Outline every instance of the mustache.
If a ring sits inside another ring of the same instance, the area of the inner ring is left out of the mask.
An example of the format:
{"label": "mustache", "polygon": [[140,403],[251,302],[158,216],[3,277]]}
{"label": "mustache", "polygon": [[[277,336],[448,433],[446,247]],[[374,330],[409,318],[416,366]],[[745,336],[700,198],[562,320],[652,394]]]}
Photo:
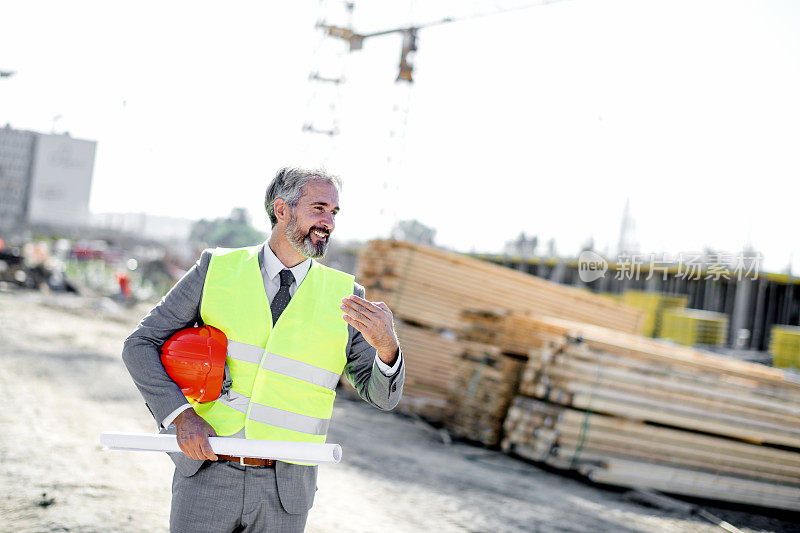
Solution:
{"label": "mustache", "polygon": [[327,236],[331,235],[330,234],[330,231],[324,228],[320,227],[311,227],[308,232],[309,234],[313,231],[315,231],[315,230],[325,234]]}

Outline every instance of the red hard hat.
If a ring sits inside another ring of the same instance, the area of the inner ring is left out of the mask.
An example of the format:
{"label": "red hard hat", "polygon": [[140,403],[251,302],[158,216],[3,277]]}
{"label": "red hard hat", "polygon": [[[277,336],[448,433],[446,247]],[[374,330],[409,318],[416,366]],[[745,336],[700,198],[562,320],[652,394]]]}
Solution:
{"label": "red hard hat", "polygon": [[181,389],[187,398],[201,402],[216,400],[220,395],[224,378],[225,361],[227,352],[227,339],[224,333],[216,328],[207,325],[202,327],[186,328],[175,333],[164,344],[161,351],[161,361],[169,376]]}

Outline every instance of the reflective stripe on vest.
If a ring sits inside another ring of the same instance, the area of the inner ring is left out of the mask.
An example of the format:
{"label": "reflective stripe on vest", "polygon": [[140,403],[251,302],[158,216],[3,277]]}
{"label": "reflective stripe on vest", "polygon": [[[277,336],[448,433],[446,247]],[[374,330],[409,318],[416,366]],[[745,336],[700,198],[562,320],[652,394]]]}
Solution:
{"label": "reflective stripe on vest", "polygon": [[264,348],[262,347],[235,341],[228,339],[227,357],[234,360],[256,364],[260,363],[264,353]]}
{"label": "reflective stripe on vest", "polygon": [[263,369],[317,385],[326,389],[335,390],[337,384],[340,378],[340,374],[299,361],[286,357],[271,353],[267,353],[261,366]]}
{"label": "reflective stripe on vest", "polygon": [[326,435],[329,424],[329,419],[323,419],[295,413],[255,403],[253,403],[249,415],[250,419],[261,423],[297,432],[315,435]]}
{"label": "reflective stripe on vest", "polygon": [[231,390],[221,396],[215,401],[241,413],[246,414],[250,403],[250,397],[244,394]]}
{"label": "reflective stripe on vest", "polygon": [[244,362],[256,364],[261,363],[261,368],[301,380],[309,382],[328,389],[335,390],[340,374],[277,354],[269,353],[264,357],[264,348],[235,341],[228,340],[228,358]]}
{"label": "reflective stripe on vest", "polygon": [[[275,354],[267,353],[261,365],[263,369],[317,385],[335,391],[340,375],[318,367]],[[260,362],[264,350],[260,347],[228,340],[228,358],[255,364]],[[250,397],[233,389],[217,398],[217,402],[225,405],[241,413],[246,413],[250,402]],[[260,422],[297,431],[302,424],[293,423],[286,425],[277,422],[277,420],[268,421],[262,416],[254,416],[251,412],[251,418]],[[320,434],[325,434],[316,432],[311,431],[307,433]],[[267,407],[259,405],[258,407]]]}
{"label": "reflective stripe on vest", "polygon": [[232,380],[232,389],[216,401],[195,405],[195,410],[209,422],[221,436],[241,436],[242,432],[248,438],[302,442],[324,442],[332,412],[336,385],[346,362],[345,350],[348,338],[347,325],[339,308],[342,299],[353,293],[353,277],[314,262],[273,329],[270,310],[258,261],[258,247],[230,250],[216,249],[210,263],[203,291],[201,314],[203,321],[222,330],[228,338],[228,365]]}

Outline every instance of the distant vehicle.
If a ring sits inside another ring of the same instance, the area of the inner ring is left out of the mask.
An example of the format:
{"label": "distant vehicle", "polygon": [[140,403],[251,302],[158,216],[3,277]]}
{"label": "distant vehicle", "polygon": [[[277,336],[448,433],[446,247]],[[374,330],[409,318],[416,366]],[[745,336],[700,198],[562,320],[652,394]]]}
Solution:
{"label": "distant vehicle", "polygon": [[71,256],[79,260],[104,260],[110,263],[115,263],[119,261],[123,258],[123,252],[116,250],[110,250],[105,246],[95,246],[91,244],[87,245],[76,245],[71,248]]}

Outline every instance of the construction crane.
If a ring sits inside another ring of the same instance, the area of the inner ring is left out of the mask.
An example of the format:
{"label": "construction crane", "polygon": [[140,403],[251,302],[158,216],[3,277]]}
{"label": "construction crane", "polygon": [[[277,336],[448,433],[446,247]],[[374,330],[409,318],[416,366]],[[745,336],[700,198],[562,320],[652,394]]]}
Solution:
{"label": "construction crane", "polygon": [[[314,90],[308,105],[310,111],[314,103],[320,112],[309,115],[302,128],[304,133],[310,134],[306,146],[306,156],[320,158],[327,163],[337,152],[334,147],[335,139],[340,134],[338,113],[342,87],[345,81],[344,71],[345,57],[353,52],[362,50],[367,39],[394,34],[403,35],[398,72],[395,82],[397,88],[390,121],[386,158],[387,168],[384,173],[383,193],[392,196],[391,187],[396,189],[401,178],[401,166],[405,149],[406,132],[411,100],[411,88],[414,82],[414,56],[418,49],[418,34],[420,30],[446,24],[533,8],[546,4],[562,2],[567,0],[539,0],[519,6],[458,17],[448,17],[421,24],[414,24],[367,33],[359,33],[353,29],[353,12],[356,4],[351,0],[336,3],[344,7],[344,12],[331,12],[333,2],[329,0],[320,0],[320,13],[315,26],[320,30],[323,37],[314,56],[320,64],[308,76]],[[322,67],[321,59],[322,43],[328,40],[345,44],[341,48],[342,54],[336,56],[336,61],[325,66],[334,72],[327,75],[320,74]],[[381,215],[390,215],[382,209]]]}
{"label": "construction crane", "polygon": [[[319,23],[317,27],[324,29],[329,36],[341,39],[347,41],[351,52],[362,49],[364,40],[368,38],[399,33],[403,34],[403,42],[400,59],[399,72],[396,81],[405,81],[409,83],[413,82],[412,74],[413,68],[413,54],[417,49],[417,32],[424,26],[419,26],[403,28],[398,28],[366,34],[359,34],[350,29],[337,26],[327,25],[323,23]],[[439,22],[451,21],[449,18]]]}
{"label": "construction crane", "polygon": [[561,2],[567,0],[541,0],[541,1],[513,8],[496,10],[486,13],[481,13],[460,17],[448,17],[435,21],[408,27],[400,27],[371,33],[361,34],[354,31],[350,28],[327,24],[323,22],[318,23],[316,27],[324,29],[328,36],[348,41],[350,52],[361,50],[365,39],[399,33],[403,35],[403,41],[400,58],[399,69],[396,82],[404,81],[413,84],[413,56],[417,49],[417,35],[419,30],[435,26],[495,15],[537,7],[548,4]]}
{"label": "construction crane", "polygon": [[[414,56],[418,48],[418,32],[423,29],[445,24],[480,18],[533,8],[548,4],[562,2],[567,0],[541,0],[520,6],[459,17],[448,17],[430,22],[368,33],[358,33],[352,29],[352,20],[355,3],[350,0],[340,2],[344,8],[344,17],[340,12],[336,18],[344,18],[344,24],[331,24],[327,7],[331,3],[326,0],[320,0],[320,15],[315,26],[323,30],[324,35],[347,43],[350,52],[361,50],[366,39],[393,34],[402,34],[403,38],[398,72],[395,82],[405,82],[409,88],[413,82]],[[344,83],[344,57],[340,56],[337,59],[339,73],[326,76],[320,74],[319,67],[309,75],[309,80],[316,87],[309,102],[309,109],[314,101],[321,103],[320,93],[328,92],[327,105],[321,107],[326,115],[332,115],[327,121],[311,116],[303,123],[302,130],[306,133],[326,137],[331,141],[340,133],[337,112],[341,95],[340,89]],[[408,110],[409,97],[405,97],[406,104],[397,104],[394,108],[401,111],[399,122],[405,123]],[[320,88],[325,86],[332,87],[335,91],[325,91]],[[329,144],[327,152],[333,151]],[[321,44],[317,48],[318,53],[321,49]]]}

